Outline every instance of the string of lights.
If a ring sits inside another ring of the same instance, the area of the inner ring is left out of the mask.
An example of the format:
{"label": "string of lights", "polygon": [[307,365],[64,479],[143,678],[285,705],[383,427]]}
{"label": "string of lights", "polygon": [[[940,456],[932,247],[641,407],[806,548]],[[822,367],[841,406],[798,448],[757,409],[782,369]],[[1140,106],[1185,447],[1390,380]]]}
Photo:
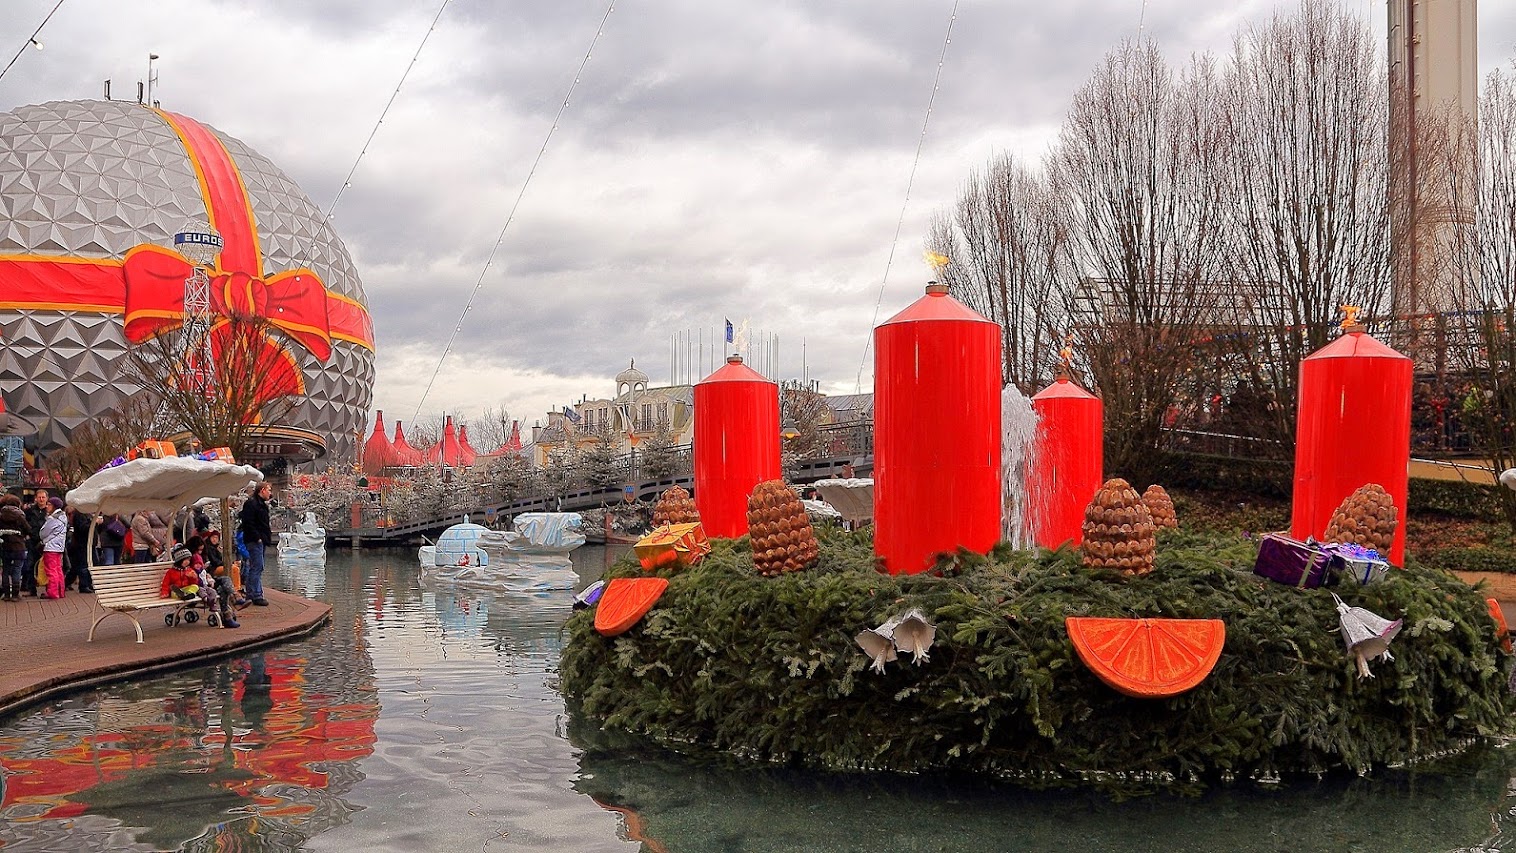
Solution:
{"label": "string of lights", "polygon": [[450,353],[468,313],[472,308],[535,173],[582,77],[584,71],[615,7],[616,3],[612,0],[598,24],[596,32],[574,75],[571,83],[534,160],[482,269],[478,279],[452,331],[412,416],[413,422],[419,414],[447,357]]}
{"label": "string of lights", "polygon": [[[935,76],[913,162],[909,174],[906,190],[886,264],[870,326],[871,331],[877,324],[880,309],[902,229],[905,215],[908,208],[937,93],[940,87],[940,82],[958,6],[955,0],[936,68]],[[861,378],[872,344],[872,334],[868,334],[856,378],[855,393],[862,393]]]}
{"label": "string of lights", "polygon": [[38,38],[43,28],[63,4],[64,0],[59,0],[57,2],[34,31],[20,47],[17,52],[0,73],[0,81],[8,73],[28,47],[34,47],[38,50],[43,50],[43,44]]}
{"label": "string of lights", "polygon": [[451,0],[443,0],[432,21],[380,115],[326,212],[326,218],[331,218],[346,189],[350,187],[352,179],[400,92],[431,35],[435,30],[438,22]]}

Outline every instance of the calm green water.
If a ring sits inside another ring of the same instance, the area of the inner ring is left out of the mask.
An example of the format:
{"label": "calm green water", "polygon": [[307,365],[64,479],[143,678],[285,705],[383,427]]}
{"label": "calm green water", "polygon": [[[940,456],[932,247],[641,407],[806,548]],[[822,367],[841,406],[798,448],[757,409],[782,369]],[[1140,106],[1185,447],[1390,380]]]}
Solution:
{"label": "calm green water", "polygon": [[[331,602],[334,624],[312,637],[200,668],[84,692],[0,722],[0,847],[7,851],[293,850],[836,851],[1516,851],[1516,756],[1508,749],[1484,749],[1404,772],[1265,790],[1238,786],[1193,799],[1153,797],[1119,803],[1088,792],[1031,793],[983,782],[912,777],[826,776],[684,758],[571,721],[552,683],[570,594],[523,596],[422,583],[410,554],[334,552],[325,567],[277,566],[270,572],[277,586]],[[587,546],[575,554],[581,585],[598,577],[613,553]]]}

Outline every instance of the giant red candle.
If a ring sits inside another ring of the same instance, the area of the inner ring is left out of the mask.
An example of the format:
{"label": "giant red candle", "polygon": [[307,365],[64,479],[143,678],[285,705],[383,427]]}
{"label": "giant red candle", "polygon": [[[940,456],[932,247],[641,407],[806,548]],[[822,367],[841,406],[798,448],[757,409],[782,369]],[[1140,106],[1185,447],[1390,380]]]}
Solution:
{"label": "giant red candle", "polygon": [[1335,509],[1356,489],[1368,483],[1379,483],[1395,501],[1399,520],[1389,558],[1392,563],[1403,564],[1410,443],[1410,414],[1413,372],[1413,361],[1359,330],[1350,330],[1301,362],[1291,532],[1295,538],[1322,537]]}
{"label": "giant red candle", "polygon": [[741,356],[732,355],[725,365],[695,386],[693,451],[695,484],[694,497],[707,536],[736,538],[748,533],[747,500],[757,483],[781,477],[779,398],[777,385],[743,364]]}
{"label": "giant red candle", "polygon": [[1085,509],[1103,484],[1103,406],[1101,400],[1064,376],[1032,397],[1032,405],[1038,416],[1036,442],[1027,473],[1027,491],[1033,538],[1039,547],[1054,548],[1067,544],[1080,545]]}
{"label": "giant red candle", "polygon": [[926,295],[875,329],[875,551],[890,574],[915,574],[929,569],[938,553],[964,548],[984,554],[997,543],[1001,533],[1001,328],[948,295],[946,285],[929,284]]}

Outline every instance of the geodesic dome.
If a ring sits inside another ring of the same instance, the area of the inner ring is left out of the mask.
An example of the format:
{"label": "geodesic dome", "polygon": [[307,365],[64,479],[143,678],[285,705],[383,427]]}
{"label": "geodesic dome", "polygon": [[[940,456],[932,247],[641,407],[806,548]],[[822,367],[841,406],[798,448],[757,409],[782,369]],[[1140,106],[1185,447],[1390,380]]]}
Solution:
{"label": "geodesic dome", "polygon": [[265,317],[276,329],[273,343],[290,351],[305,389],[282,425],[309,430],[324,438],[330,456],[348,458],[365,423],[374,379],[374,338],[361,281],[344,245],[321,212],[278,167],[240,141],[188,117],[128,102],[83,100],[25,106],[0,114],[0,390],[11,410],[40,427],[38,443],[45,448],[65,445],[72,430],[135,392],[127,367],[127,343],[175,332],[184,302],[172,286],[180,258],[171,250],[174,235],[188,227],[213,227],[226,242],[212,277],[213,313],[242,312]]}

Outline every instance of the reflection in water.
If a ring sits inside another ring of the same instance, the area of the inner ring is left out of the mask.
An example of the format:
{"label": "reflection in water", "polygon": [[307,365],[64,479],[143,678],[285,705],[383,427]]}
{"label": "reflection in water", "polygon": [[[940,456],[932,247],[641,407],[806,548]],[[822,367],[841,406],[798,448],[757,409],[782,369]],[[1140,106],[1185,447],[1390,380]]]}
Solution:
{"label": "reflection in water", "polygon": [[1226,787],[1195,798],[1156,795],[1117,803],[1094,791],[1029,791],[985,780],[915,776],[817,774],[780,768],[755,769],[717,761],[696,761],[620,736],[603,733],[576,718],[569,735],[584,748],[577,789],[613,808],[636,815],[638,831],[670,850],[857,851],[897,850],[1016,851],[1290,851],[1294,853],[1358,851],[1516,850],[1516,826],[1508,825],[1516,758],[1508,749],[1482,748],[1407,772],[1381,772],[1373,779],[1313,780],[1278,790]]}
{"label": "reflection in water", "polygon": [[363,622],[352,607],[334,610],[333,624],[308,641],[284,645],[175,674],[114,684],[44,705],[9,722],[0,738],[0,765],[6,777],[0,813],[0,842],[8,850],[122,850],[127,849],[294,850],[312,835],[347,823],[361,806],[343,798],[363,777],[359,761],[372,753],[380,707]]}
{"label": "reflection in water", "polygon": [[[311,637],[209,666],[102,688],[36,707],[0,728],[0,846],[9,851],[224,850],[468,850],[669,851],[1107,850],[1516,851],[1516,830],[1508,829],[1516,755],[1483,749],[1410,772],[1304,784],[1270,792],[1235,787],[1190,800],[1155,797],[1119,803],[1089,792],[1026,792],[986,782],[917,777],[821,775],[677,755],[570,720],[553,684],[571,592],[519,595],[421,581],[411,553],[334,552],[326,564],[277,568],[278,585],[331,602],[334,624]],[[597,578],[616,552],[589,545],[574,552],[580,588]]]}

